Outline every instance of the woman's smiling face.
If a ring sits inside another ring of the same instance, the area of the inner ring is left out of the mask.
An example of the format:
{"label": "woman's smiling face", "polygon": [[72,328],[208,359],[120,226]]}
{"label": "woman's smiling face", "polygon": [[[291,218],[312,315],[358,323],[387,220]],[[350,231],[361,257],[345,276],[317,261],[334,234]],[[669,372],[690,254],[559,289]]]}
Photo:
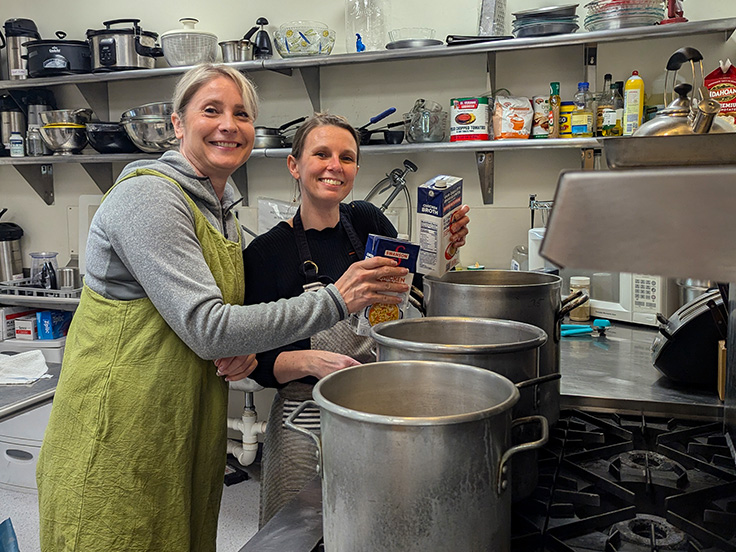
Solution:
{"label": "woman's smiling face", "polygon": [[237,85],[229,77],[221,76],[213,79],[202,86],[192,97],[185,110],[183,119],[175,113],[172,117],[177,137],[180,141],[180,151],[194,167],[198,174],[209,177],[215,184],[224,183],[231,174],[247,160],[253,148],[255,133],[252,116],[245,108],[242,95]]}
{"label": "woman's smiling face", "polygon": [[357,145],[351,133],[345,129],[335,126],[323,125],[315,128],[307,135],[301,155],[298,159],[289,155],[288,166],[292,176],[300,182],[302,205],[326,208],[333,208],[346,198],[352,190],[355,177],[358,171],[357,156]]}

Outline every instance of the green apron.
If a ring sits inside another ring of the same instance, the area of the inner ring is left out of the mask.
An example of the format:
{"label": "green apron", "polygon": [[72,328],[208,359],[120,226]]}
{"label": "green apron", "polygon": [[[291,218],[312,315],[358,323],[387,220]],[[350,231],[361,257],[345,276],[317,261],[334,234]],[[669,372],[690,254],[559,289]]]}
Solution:
{"label": "green apron", "polygon": [[[218,518],[226,458],[227,383],[217,375],[213,361],[199,358],[169,327],[148,298],[126,301],[108,300],[85,286],[68,335],[63,366],[37,467],[42,551],[124,552],[215,552]],[[201,244],[203,255],[222,293],[224,303],[241,304],[244,293],[243,265],[240,236],[237,243],[229,241],[209,222],[183,190],[194,216],[196,234]],[[155,175],[179,184],[157,171],[143,169],[126,176]]]}

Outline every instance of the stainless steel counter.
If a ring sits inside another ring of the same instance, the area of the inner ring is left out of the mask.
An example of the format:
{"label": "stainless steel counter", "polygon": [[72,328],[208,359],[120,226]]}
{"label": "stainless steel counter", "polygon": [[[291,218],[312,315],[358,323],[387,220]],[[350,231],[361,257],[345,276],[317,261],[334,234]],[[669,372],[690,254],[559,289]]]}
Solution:
{"label": "stainless steel counter", "polygon": [[636,326],[615,323],[602,337],[578,336],[563,337],[561,344],[561,408],[571,408],[704,419],[723,418],[723,404],[718,398],[716,389],[696,389],[676,384],[664,376],[652,365],[650,347],[657,330]]}
{"label": "stainless steel counter", "polygon": [[61,364],[51,363],[47,363],[48,369],[48,373],[53,376],[50,378],[43,378],[30,385],[0,385],[0,420],[14,416],[37,407],[49,401],[53,398],[58,381],[61,368]]}

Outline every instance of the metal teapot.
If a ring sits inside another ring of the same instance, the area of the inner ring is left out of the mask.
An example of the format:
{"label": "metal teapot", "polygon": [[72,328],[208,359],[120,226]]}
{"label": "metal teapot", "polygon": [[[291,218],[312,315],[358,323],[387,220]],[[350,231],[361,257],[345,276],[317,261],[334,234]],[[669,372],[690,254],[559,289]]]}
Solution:
{"label": "metal teapot", "polygon": [[[697,90],[697,98],[695,93],[691,94],[693,87],[689,84],[681,84],[674,87],[673,100],[651,120],[643,124],[633,135],[638,136],[665,136],[732,132],[736,132],[736,127],[724,120],[717,117],[721,107],[719,102],[709,97],[709,94],[703,83]],[[696,79],[695,72],[695,62],[699,62],[700,70],[700,81],[703,82],[702,54],[694,48],[686,47],[678,50],[668,59],[665,83],[665,89],[669,74],[673,75],[673,86],[676,81],[677,72],[684,63],[689,61],[692,67],[693,77],[693,83]]]}

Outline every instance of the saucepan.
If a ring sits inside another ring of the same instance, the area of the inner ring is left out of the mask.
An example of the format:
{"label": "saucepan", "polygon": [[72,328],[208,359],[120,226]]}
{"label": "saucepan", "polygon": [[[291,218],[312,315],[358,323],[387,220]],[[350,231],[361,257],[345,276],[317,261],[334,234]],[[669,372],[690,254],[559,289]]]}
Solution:
{"label": "saucepan", "polygon": [[[373,117],[364,125],[356,129],[360,137],[360,145],[368,145],[370,142],[372,133],[378,130],[368,130],[368,127],[384,119],[397,111],[395,107],[391,107]],[[392,127],[388,124],[382,131]],[[391,126],[398,126],[398,124],[394,124]]]}
{"label": "saucepan", "polygon": [[288,122],[278,127],[263,127],[259,126],[255,127],[255,135],[254,148],[282,148],[288,145],[283,132],[290,127],[306,120],[306,115],[297,119]]}

